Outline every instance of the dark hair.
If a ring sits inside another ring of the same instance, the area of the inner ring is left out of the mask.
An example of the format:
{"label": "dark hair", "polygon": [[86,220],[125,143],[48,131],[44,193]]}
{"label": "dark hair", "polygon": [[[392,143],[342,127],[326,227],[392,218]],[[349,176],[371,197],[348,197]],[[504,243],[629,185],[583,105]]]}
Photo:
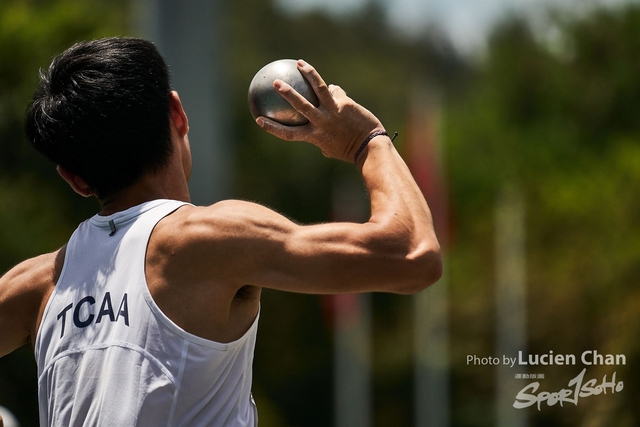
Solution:
{"label": "dark hair", "polygon": [[134,183],[146,173],[153,172],[166,165],[172,152],[170,132],[169,108],[170,85],[168,67],[152,42],[134,38],[107,38],[77,43],[53,59],[47,71],[40,70],[40,82],[26,113],[25,128],[27,138],[34,147],[48,158],[83,179],[101,200]]}

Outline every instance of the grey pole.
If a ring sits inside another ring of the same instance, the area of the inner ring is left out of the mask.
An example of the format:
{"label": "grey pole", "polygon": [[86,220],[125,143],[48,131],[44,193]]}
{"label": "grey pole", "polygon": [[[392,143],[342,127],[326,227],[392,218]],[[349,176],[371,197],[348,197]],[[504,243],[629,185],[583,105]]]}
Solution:
{"label": "grey pole", "polygon": [[335,427],[368,427],[372,426],[371,376],[371,294],[358,294],[336,295],[335,299],[336,305],[334,343],[334,381]]}
{"label": "grey pole", "polygon": [[[526,351],[527,342],[526,325],[526,292],[525,203],[518,185],[505,185],[496,202],[495,213],[496,286],[495,294],[496,308],[496,356],[502,358],[503,354],[513,358],[517,356],[518,351]],[[528,423],[525,411],[515,409],[512,405],[518,392],[522,386],[515,378],[515,373],[523,373],[524,369],[518,367],[512,368],[501,363],[496,370],[496,414],[498,427],[526,427]]]}
{"label": "grey pole", "polygon": [[[333,295],[334,316],[334,427],[369,427],[373,425],[372,398],[372,300],[370,293]],[[362,196],[362,188],[353,181],[345,180],[336,180],[333,192],[333,216],[336,221],[346,221],[359,222],[368,216],[368,207],[366,201]]]}
{"label": "grey pole", "polygon": [[229,197],[231,190],[233,151],[230,145],[225,106],[223,43],[221,37],[223,30],[224,2],[220,0],[138,0],[136,4],[137,27],[141,36],[154,41],[168,64],[172,75],[172,87],[177,90],[189,119],[190,130],[189,135],[193,160],[193,167],[190,185],[192,200],[195,204],[208,204]]}
{"label": "grey pole", "polygon": [[414,390],[415,398],[414,427],[447,427],[451,426],[450,401],[449,306],[449,283],[446,259],[448,243],[448,213],[444,165],[443,161],[445,146],[441,126],[441,110],[437,88],[431,88],[417,84],[414,90],[414,97],[411,115],[406,137],[410,147],[407,161],[416,181],[423,191],[431,209],[438,237],[443,249],[444,271],[441,279],[431,287],[413,296],[414,326]]}

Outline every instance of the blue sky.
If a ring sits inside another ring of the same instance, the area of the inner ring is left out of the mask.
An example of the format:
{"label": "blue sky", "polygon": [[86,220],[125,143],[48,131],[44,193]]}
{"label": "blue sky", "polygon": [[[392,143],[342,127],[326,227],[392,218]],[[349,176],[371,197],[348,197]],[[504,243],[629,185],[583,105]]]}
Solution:
{"label": "blue sky", "polygon": [[530,17],[537,27],[544,30],[545,26],[545,11],[550,7],[555,7],[574,13],[582,13],[595,5],[616,6],[627,3],[638,3],[640,0],[277,0],[281,7],[294,13],[307,11],[311,9],[324,9],[334,14],[347,14],[356,10],[368,1],[377,1],[383,4],[394,27],[409,34],[417,32],[426,25],[435,25],[441,28],[458,49],[464,52],[472,52],[482,48],[489,30],[498,20],[513,13],[524,14]]}

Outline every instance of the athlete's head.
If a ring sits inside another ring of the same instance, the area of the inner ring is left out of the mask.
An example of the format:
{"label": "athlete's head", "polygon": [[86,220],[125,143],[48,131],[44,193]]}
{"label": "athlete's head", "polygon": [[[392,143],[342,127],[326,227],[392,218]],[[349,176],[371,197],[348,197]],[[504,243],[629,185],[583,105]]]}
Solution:
{"label": "athlete's head", "polygon": [[25,127],[27,138],[37,150],[66,170],[82,178],[101,200],[132,184],[146,173],[156,171],[168,163],[172,151],[169,108],[170,84],[167,65],[153,44],[137,38],[107,38],[75,44],[53,59],[47,71],[41,71],[39,84],[26,114]]}

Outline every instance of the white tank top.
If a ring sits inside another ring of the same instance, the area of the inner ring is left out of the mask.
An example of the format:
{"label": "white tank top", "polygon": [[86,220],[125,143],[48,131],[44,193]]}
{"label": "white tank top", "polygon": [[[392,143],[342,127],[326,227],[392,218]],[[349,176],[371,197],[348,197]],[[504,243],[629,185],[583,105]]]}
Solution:
{"label": "white tank top", "polygon": [[80,225],[69,240],[61,276],[47,304],[36,339],[35,352],[38,370],[40,426],[72,427],[185,426],[240,427],[257,425],[257,416],[251,394],[253,356],[259,314],[243,337],[231,343],[219,343],[204,339],[186,332],[165,316],[154,302],[147,287],[144,269],[147,244],[153,228],[163,218],[182,206],[184,202],[155,200],[109,216],[94,216]]}

